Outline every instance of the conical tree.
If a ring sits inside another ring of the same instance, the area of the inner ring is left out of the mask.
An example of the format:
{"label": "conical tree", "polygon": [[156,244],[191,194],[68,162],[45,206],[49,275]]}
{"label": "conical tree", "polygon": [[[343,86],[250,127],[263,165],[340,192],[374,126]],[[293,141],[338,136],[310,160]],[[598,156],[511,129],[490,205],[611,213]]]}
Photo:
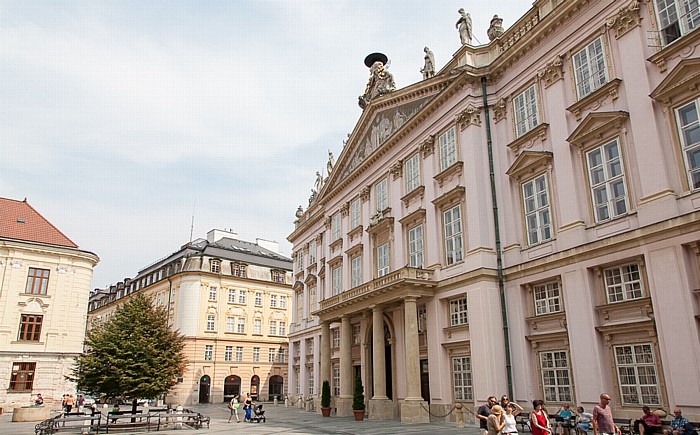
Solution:
{"label": "conical tree", "polygon": [[94,325],[88,332],[85,340],[86,352],[76,358],[76,365],[68,379],[77,383],[79,389],[95,395],[102,395],[108,398],[121,397],[132,401],[132,407],[135,412],[138,398],[154,398],[168,392],[185,369],[186,362],[183,350],[185,337],[168,327],[166,312],[163,307],[155,308],[142,294],[136,294],[117,309],[109,320],[104,323]]}

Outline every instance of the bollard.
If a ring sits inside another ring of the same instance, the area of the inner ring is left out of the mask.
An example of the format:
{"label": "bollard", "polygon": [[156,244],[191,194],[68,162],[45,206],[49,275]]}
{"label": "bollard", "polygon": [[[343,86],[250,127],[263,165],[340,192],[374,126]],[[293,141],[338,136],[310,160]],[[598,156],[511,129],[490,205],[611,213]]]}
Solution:
{"label": "bollard", "polygon": [[274,406],[277,406],[278,404],[278,396],[274,396]]}
{"label": "bollard", "polygon": [[456,422],[457,428],[461,429],[465,427],[464,414],[463,406],[462,403],[457,403],[455,404],[456,414]]}
{"label": "bollard", "polygon": [[285,396],[285,401],[284,405],[286,409],[287,408],[289,407],[289,400],[288,396]]}
{"label": "bollard", "polygon": [[[181,415],[176,418],[175,430],[176,429],[181,429],[183,428],[183,424],[182,422],[183,418]],[[178,413],[182,413],[183,411],[183,407],[180,405],[178,405],[176,409],[177,414]]]}

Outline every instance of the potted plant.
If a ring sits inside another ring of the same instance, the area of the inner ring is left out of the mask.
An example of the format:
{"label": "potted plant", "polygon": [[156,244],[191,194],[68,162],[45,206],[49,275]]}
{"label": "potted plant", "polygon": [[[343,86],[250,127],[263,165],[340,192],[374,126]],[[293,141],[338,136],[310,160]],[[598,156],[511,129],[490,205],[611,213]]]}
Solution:
{"label": "potted plant", "polygon": [[330,396],[330,385],[328,380],[324,380],[322,385],[321,404],[321,409],[323,417],[329,417],[331,409],[330,404],[331,397]]}
{"label": "potted plant", "polygon": [[355,380],[354,388],[353,401],[352,407],[356,422],[357,421],[361,421],[364,419],[365,409],[365,404],[364,389],[362,383],[361,378],[357,377]]}

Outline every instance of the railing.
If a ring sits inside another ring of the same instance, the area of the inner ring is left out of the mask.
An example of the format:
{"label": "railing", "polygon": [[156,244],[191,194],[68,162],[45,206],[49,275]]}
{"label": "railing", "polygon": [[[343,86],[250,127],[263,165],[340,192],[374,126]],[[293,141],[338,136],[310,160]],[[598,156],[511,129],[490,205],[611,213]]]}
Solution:
{"label": "railing", "polygon": [[667,24],[663,29],[656,31],[648,31],[647,42],[648,46],[653,47],[664,47],[679,39],[700,26],[700,4],[687,11],[674,21]]}

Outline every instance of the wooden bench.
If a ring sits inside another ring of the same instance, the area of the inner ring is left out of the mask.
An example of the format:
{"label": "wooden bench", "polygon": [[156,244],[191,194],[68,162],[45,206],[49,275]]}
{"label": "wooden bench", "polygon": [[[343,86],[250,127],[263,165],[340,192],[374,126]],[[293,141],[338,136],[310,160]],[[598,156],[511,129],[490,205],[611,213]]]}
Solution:
{"label": "wooden bench", "polygon": [[186,425],[196,429],[201,428],[202,423],[200,418],[201,414],[187,411],[182,412],[162,413],[161,412],[151,417],[157,421],[157,430],[159,430],[163,427],[174,425]]}
{"label": "wooden bench", "polygon": [[520,414],[515,417],[516,421],[516,428],[518,424],[519,425],[520,425],[521,431],[525,432],[526,427],[529,432],[532,432],[531,427],[530,417],[530,413],[526,412],[521,412]]}
{"label": "wooden bench", "polygon": [[35,426],[35,434],[42,435],[58,433],[74,432],[81,433],[87,430],[95,433],[99,433],[101,422],[102,414],[98,413],[92,415],[74,415],[70,416],[60,415],[47,420],[40,423]]}
{"label": "wooden bench", "polygon": [[620,431],[622,435],[631,435],[633,434],[632,425],[632,420],[630,419],[618,418],[613,418],[613,420],[614,424],[620,428]]}

